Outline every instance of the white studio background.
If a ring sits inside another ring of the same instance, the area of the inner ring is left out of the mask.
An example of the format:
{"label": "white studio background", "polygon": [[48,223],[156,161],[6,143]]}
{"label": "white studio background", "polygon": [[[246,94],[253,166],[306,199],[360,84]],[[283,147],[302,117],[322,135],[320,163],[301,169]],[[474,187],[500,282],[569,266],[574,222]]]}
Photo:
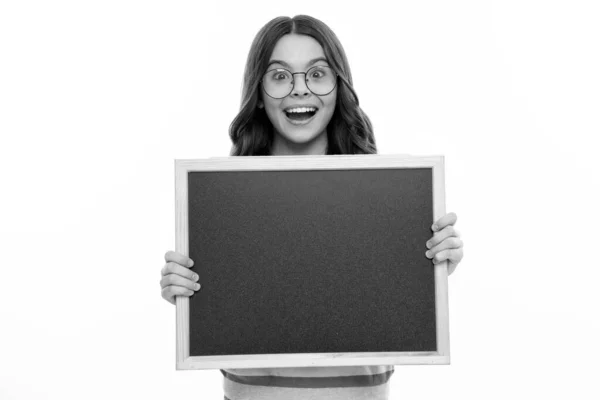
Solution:
{"label": "white studio background", "polygon": [[450,279],[451,366],[397,366],[391,381],[391,399],[433,398],[597,398],[600,263],[597,255],[600,172],[596,159],[600,129],[600,14],[595,1],[499,1],[303,2],[261,1],[241,2],[119,1],[3,1],[0,6],[0,240],[2,260],[0,303],[0,399],[44,399],[171,398],[222,399],[222,375],[217,371],[175,371],[175,308],[160,297],[159,281],[164,252],[174,248],[174,159],[229,155],[228,127],[238,108],[244,64],[253,37],[268,20],[281,15],[309,14],[324,21],[337,33],[348,55],[361,105],[373,122],[380,154],[446,155],[447,211],[456,211],[465,249],[464,260]]}

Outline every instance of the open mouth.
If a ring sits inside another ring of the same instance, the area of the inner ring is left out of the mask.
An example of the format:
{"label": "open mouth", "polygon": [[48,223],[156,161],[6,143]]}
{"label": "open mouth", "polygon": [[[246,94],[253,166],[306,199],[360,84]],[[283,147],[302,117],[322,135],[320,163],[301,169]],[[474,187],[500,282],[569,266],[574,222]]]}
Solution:
{"label": "open mouth", "polygon": [[311,108],[304,107],[304,108],[289,109],[284,112],[289,120],[297,122],[304,122],[309,120],[314,117],[318,110],[318,109],[313,107]]}

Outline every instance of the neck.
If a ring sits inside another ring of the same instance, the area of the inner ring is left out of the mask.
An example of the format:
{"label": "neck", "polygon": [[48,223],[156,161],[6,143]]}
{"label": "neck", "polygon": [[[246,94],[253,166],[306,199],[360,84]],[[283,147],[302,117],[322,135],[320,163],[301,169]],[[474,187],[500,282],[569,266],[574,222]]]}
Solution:
{"label": "neck", "polygon": [[298,143],[287,140],[281,135],[276,134],[273,143],[271,150],[271,155],[276,156],[287,156],[310,155],[325,155],[327,152],[327,147],[328,143],[326,130],[309,143]]}

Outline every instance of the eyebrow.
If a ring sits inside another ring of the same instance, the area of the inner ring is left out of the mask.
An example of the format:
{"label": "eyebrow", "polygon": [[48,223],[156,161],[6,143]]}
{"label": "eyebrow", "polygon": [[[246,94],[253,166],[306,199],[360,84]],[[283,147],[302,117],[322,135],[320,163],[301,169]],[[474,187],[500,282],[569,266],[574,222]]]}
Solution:
{"label": "eyebrow", "polygon": [[[278,63],[276,64],[280,64],[287,68],[291,68],[291,66],[285,62],[281,60],[271,60],[268,65],[267,67],[269,67],[273,64]],[[327,62],[327,59],[324,57],[319,57],[311,60],[307,63],[307,67],[319,61],[323,61]]]}

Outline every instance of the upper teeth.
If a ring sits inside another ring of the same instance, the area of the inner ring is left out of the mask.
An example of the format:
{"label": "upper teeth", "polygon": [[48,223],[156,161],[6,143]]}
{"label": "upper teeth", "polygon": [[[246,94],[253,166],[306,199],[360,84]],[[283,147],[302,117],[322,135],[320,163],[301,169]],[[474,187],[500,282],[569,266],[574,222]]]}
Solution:
{"label": "upper teeth", "polygon": [[312,107],[298,107],[300,108],[296,108],[288,109],[287,112],[290,113],[296,113],[311,112],[316,111],[316,108]]}

